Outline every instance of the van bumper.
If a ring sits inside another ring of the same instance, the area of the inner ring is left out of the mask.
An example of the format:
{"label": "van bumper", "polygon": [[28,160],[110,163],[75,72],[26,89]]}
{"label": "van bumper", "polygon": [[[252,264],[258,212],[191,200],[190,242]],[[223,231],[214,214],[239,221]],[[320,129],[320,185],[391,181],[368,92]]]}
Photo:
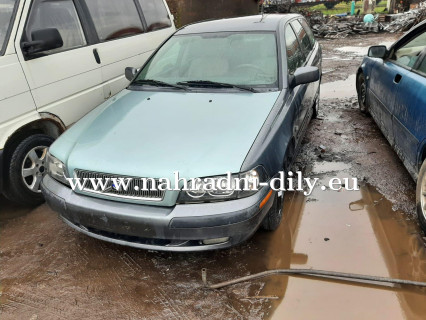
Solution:
{"label": "van bumper", "polygon": [[144,205],[106,200],[79,194],[46,175],[41,184],[42,191],[48,204],[68,225],[85,234],[98,239],[122,245],[146,249],[162,251],[201,251],[218,249],[230,247],[246,240],[254,234],[260,225],[264,217],[273,204],[273,197],[259,210],[259,205],[270,190],[264,187],[255,195],[242,199],[212,203],[188,204],[179,204],[172,207],[165,207]]}

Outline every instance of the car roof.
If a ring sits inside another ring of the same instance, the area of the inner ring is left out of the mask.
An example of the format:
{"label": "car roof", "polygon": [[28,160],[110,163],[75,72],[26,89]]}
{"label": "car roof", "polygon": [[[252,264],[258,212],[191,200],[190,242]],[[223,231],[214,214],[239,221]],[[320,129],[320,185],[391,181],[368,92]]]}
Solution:
{"label": "car roof", "polygon": [[263,15],[258,15],[224,19],[206,21],[188,25],[182,28],[176,33],[177,35],[213,32],[227,32],[250,31],[276,31],[279,25],[283,20],[287,21],[293,18],[302,17],[300,14],[265,14]]}

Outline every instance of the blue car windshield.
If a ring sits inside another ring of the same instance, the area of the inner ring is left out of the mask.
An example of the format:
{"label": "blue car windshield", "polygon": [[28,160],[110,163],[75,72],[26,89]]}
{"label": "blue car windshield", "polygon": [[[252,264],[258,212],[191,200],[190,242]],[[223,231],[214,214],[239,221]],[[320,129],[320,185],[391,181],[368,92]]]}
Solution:
{"label": "blue car windshield", "polygon": [[0,53],[2,52],[5,45],[6,37],[7,34],[9,29],[15,5],[17,2],[17,0],[0,0]]}
{"label": "blue car windshield", "polygon": [[221,32],[215,33],[181,35],[175,36],[168,40],[144,68],[134,82],[135,84],[144,80],[153,80],[173,84],[179,84],[194,81],[207,81],[225,83],[234,85],[254,87],[278,87],[278,68],[277,47],[275,33],[263,33],[247,32],[235,33]]}

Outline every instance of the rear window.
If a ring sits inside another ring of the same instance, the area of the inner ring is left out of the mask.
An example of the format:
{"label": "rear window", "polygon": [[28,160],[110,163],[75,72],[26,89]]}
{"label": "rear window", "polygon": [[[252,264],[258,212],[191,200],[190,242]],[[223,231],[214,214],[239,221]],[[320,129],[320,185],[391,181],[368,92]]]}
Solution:
{"label": "rear window", "polygon": [[167,10],[163,1],[164,0],[139,0],[143,13],[145,19],[147,23],[147,27],[148,31],[153,31],[164,28],[170,27],[172,24]]}
{"label": "rear window", "polygon": [[306,21],[302,19],[299,20],[299,21],[302,25],[308,36],[313,46],[315,45],[315,38],[313,33]]}
{"label": "rear window", "polygon": [[302,50],[306,53],[310,52],[312,50],[313,46],[309,37],[307,33],[298,20],[291,22],[292,27],[293,27],[297,37],[302,47]]}
{"label": "rear window", "polygon": [[98,36],[101,41],[106,41],[138,34],[143,33],[143,26],[136,6],[134,0],[86,0],[87,5],[95,25]]}

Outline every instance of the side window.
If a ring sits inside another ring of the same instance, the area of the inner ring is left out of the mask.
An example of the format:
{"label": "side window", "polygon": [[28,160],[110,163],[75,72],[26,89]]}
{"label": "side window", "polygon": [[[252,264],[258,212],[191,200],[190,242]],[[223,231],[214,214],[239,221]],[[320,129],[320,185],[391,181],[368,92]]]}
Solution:
{"label": "side window", "polygon": [[285,31],[285,38],[287,57],[288,69],[288,73],[292,75],[298,67],[303,66],[305,58],[303,54],[296,36],[293,30],[289,24]]}
{"label": "side window", "polygon": [[32,40],[32,32],[36,30],[51,28],[56,28],[61,35],[63,42],[63,46],[60,48],[48,51],[47,54],[55,53],[67,50],[84,46],[86,42],[83,31],[76,9],[72,0],[35,0],[33,3],[25,30],[25,36],[28,40]]}
{"label": "side window", "polygon": [[85,0],[94,23],[100,41],[106,41],[138,34],[143,33],[143,26],[136,6],[133,0]]}
{"label": "side window", "polygon": [[302,25],[303,28],[307,34],[312,45],[312,49],[315,44],[315,40],[316,41],[313,33],[306,21],[307,20],[301,19],[299,21]]}
{"label": "side window", "polygon": [[425,76],[426,76],[426,57],[424,57],[423,60],[416,70],[418,71]]}
{"label": "side window", "polygon": [[305,30],[302,26],[299,21],[295,20],[296,21],[291,22],[292,27],[293,27],[299,41],[302,47],[302,49],[307,56],[310,51],[311,51],[313,47],[308,35]]}
{"label": "side window", "polygon": [[170,27],[172,24],[163,0],[139,0],[148,28],[148,31],[153,31],[164,28]]}
{"label": "side window", "polygon": [[415,64],[421,53],[426,47],[426,32],[424,32],[417,36],[406,44],[395,51],[390,59],[396,61],[400,65],[412,68]]}

